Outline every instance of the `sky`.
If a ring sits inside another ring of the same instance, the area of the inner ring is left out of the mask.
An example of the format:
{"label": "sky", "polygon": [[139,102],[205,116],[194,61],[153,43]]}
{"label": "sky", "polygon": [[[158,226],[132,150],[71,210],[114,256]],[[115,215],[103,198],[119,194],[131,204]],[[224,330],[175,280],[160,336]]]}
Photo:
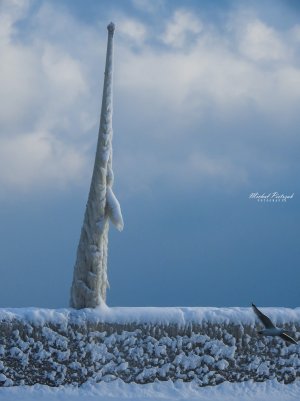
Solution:
{"label": "sky", "polygon": [[[125,225],[122,234],[111,227],[109,237],[109,277],[108,306],[248,306],[253,302],[262,306],[300,307],[299,187],[300,65],[300,4],[295,0],[215,0],[101,0],[0,0],[0,274],[0,307],[35,306],[53,308],[67,307],[76,253],[92,171],[99,124],[108,23],[112,20],[116,25],[114,40],[114,191],[121,204]],[[266,194],[275,193],[294,196],[285,202],[260,202],[248,196],[252,193]]]}

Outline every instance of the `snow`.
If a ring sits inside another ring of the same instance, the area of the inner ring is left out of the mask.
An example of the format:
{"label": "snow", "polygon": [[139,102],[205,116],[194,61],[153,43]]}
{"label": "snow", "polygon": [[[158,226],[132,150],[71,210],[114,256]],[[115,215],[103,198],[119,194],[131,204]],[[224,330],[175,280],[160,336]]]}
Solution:
{"label": "snow", "polygon": [[120,204],[112,190],[112,188],[108,187],[107,186],[106,198],[107,204],[106,202],[107,212],[109,217],[112,222],[119,231],[123,231],[124,225]]}
{"label": "snow", "polygon": [[86,307],[93,308],[102,304],[106,299],[106,292],[108,284],[107,270],[109,217],[116,228],[121,231],[124,225],[120,205],[112,190],[114,176],[112,166],[112,139],[113,135],[112,124],[113,78],[113,30],[112,25],[108,25],[108,37],[102,101],[99,133],[98,137],[96,154],[92,178],[81,234],[77,250],[77,256],[74,271],[71,292],[70,306],[79,309]]}
{"label": "snow", "polygon": [[[69,322],[79,324],[83,324],[87,321],[97,323],[111,323],[124,324],[128,323],[143,324],[175,325],[185,327],[192,323],[228,324],[247,325],[254,326],[257,320],[251,308],[231,307],[227,308],[205,307],[108,307],[104,304],[96,309],[88,309],[75,310],[71,308],[59,309],[25,308],[4,308],[0,309],[0,320],[10,321],[15,319],[29,322],[38,325],[42,325],[49,322],[54,324],[65,325]],[[279,307],[277,308],[260,308],[263,312],[267,314],[276,325],[281,325],[287,323],[299,323],[300,319],[300,307],[293,309]]]}
{"label": "snow", "polygon": [[[275,379],[286,384],[296,382],[299,377],[300,345],[287,344],[280,338],[261,337],[257,334],[258,324],[256,317],[251,308],[191,308],[185,307],[163,308],[109,308],[104,304],[95,310],[89,309],[80,310],[70,309],[51,310],[34,308],[0,309],[0,324],[4,334],[0,348],[1,361],[0,366],[0,385],[9,386],[19,386],[37,383],[56,386],[70,384],[109,382],[121,379],[128,383],[141,384],[182,380],[186,382],[192,381],[199,386],[214,386],[223,382],[241,382],[253,380],[259,382]],[[264,310],[278,325],[283,324],[293,331],[296,339],[300,338],[300,309],[269,308]]]}
{"label": "snow", "polygon": [[82,401],[181,401],[232,401],[236,400],[241,401],[299,401],[300,397],[300,381],[286,385],[281,384],[274,380],[262,383],[247,382],[241,383],[224,383],[217,386],[198,387],[194,382],[184,383],[180,381],[173,383],[169,381],[167,382],[154,383],[141,385],[131,383],[127,384],[118,379],[110,383],[102,382],[94,385],[89,384],[78,387],[67,386],[55,388],[40,385],[5,388],[0,388],[0,401]]}

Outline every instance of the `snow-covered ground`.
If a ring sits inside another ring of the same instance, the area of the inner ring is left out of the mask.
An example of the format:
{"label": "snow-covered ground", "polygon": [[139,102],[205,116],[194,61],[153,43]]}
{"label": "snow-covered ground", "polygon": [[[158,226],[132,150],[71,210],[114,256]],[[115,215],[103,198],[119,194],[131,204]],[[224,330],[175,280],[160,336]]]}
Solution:
{"label": "snow-covered ground", "polygon": [[[241,382],[252,379],[258,382],[275,378],[281,382],[290,383],[299,377],[300,367],[300,345],[287,345],[280,339],[258,338],[257,333],[257,318],[251,308],[190,308],[186,307],[162,308],[109,308],[103,305],[102,308],[77,310],[71,309],[59,309],[55,310],[34,308],[0,309],[0,325],[5,334],[0,345],[0,382],[6,386],[12,386],[36,383],[57,386],[72,383],[96,383],[114,379],[121,379],[127,382],[140,384],[168,380],[198,380],[198,385],[213,385],[223,382]],[[275,324],[287,325],[296,339],[300,341],[300,308],[293,309],[279,308],[263,308]]]}
{"label": "snow-covered ground", "polygon": [[[43,325],[47,322],[63,325],[72,322],[82,324],[87,321],[96,323],[100,322],[124,324],[127,323],[146,324],[175,324],[179,326],[184,326],[192,323],[200,323],[207,322],[219,324],[230,324],[228,323],[255,325],[257,319],[251,308],[233,307],[222,308],[212,307],[109,307],[104,305],[94,309],[87,309],[75,310],[70,308],[60,309],[26,308],[0,308],[0,319],[7,321],[15,319],[28,322],[39,325]],[[275,324],[281,325],[285,323],[296,323],[300,321],[300,307],[294,309],[278,307],[275,308],[269,307],[260,309],[269,316]]]}
{"label": "snow-covered ground", "polygon": [[56,388],[41,385],[6,388],[0,388],[0,401],[97,401],[197,401],[275,401],[285,401],[300,400],[300,381],[287,385],[281,384],[276,381],[272,381],[260,383],[247,382],[243,383],[225,383],[212,387],[199,388],[195,383],[169,382],[163,382],[143,385],[133,384],[126,384],[119,380],[113,382],[83,385],[80,389],[68,386]]}

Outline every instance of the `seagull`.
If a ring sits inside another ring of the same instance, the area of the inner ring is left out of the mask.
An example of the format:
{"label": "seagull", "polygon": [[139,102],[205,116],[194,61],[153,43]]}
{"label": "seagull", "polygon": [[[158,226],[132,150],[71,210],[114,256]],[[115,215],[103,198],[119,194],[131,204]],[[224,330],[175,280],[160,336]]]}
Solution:
{"label": "seagull", "polygon": [[255,313],[259,319],[265,327],[265,329],[258,331],[259,334],[267,336],[277,336],[281,337],[284,341],[295,344],[298,344],[296,340],[288,335],[286,330],[281,328],[277,328],[272,322],[268,316],[264,315],[252,302],[252,307]]}

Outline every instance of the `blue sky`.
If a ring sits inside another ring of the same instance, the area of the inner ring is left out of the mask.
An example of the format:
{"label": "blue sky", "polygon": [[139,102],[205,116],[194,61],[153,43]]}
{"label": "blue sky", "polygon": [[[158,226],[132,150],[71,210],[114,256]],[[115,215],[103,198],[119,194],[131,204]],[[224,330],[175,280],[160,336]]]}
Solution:
{"label": "blue sky", "polygon": [[[299,192],[300,8],[296,1],[206,1],[134,0],[112,1],[81,0],[67,1],[4,0],[0,4],[0,210],[0,273],[0,306],[67,307],[77,247],[91,175],[98,129],[106,45],[106,25],[112,20],[116,23],[114,87],[114,151],[115,191],[121,203],[125,224],[123,233],[110,229],[109,266],[110,288],[107,301],[109,305],[247,306],[254,300],[258,305],[295,307],[299,305]],[[248,198],[251,192],[267,193],[276,192],[295,195],[285,203],[264,203]]]}

